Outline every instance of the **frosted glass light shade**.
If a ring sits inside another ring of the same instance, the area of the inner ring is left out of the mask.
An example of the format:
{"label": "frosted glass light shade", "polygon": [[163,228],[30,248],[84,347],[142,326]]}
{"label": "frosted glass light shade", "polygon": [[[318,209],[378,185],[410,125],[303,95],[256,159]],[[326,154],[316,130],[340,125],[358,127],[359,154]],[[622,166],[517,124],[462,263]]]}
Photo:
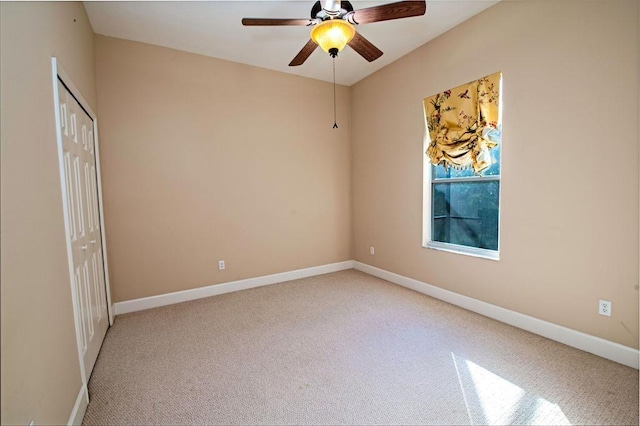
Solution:
{"label": "frosted glass light shade", "polygon": [[332,19],[330,20],[324,21],[314,27],[311,31],[311,39],[322,48],[325,52],[329,53],[330,49],[336,49],[340,52],[345,46],[355,35],[355,31],[354,26],[341,19]]}

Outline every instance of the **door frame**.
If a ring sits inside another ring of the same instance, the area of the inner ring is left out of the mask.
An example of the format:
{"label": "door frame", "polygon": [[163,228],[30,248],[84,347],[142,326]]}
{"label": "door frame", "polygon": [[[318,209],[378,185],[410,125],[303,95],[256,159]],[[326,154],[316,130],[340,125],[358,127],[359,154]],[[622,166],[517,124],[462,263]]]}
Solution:
{"label": "door frame", "polygon": [[69,281],[71,289],[78,355],[83,389],[87,404],[89,401],[89,397],[87,385],[88,381],[87,372],[85,371],[82,353],[81,340],[80,318],[78,318],[78,296],[75,291],[73,279],[73,255],[70,237],[70,218],[67,210],[68,202],[65,189],[67,185],[64,170],[64,163],[63,142],[60,121],[60,109],[58,85],[58,80],[60,80],[91,118],[93,123],[94,147],[94,152],[96,164],[96,171],[98,204],[101,232],[103,265],[109,325],[113,326],[114,316],[110,291],[109,271],[107,259],[106,237],[105,233],[100,161],[98,137],[98,122],[97,117],[79,90],[59,62],[56,57],[51,57],[53,93],[56,132],[61,188],[67,255],[69,271]]}

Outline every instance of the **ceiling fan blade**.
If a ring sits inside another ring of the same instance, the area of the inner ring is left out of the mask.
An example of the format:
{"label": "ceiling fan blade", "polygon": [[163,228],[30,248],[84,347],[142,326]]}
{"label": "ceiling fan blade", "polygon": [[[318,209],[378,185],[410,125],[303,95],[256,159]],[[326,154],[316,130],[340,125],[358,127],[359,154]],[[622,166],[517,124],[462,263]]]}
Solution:
{"label": "ceiling fan blade", "polygon": [[354,36],[348,45],[369,62],[371,62],[377,59],[384,53],[369,41],[357,32],[356,32]]}
{"label": "ceiling fan blade", "polygon": [[426,2],[424,1],[403,1],[377,6],[356,10],[354,12],[350,19],[356,24],[364,24],[395,19],[411,17],[424,15],[426,11]]}
{"label": "ceiling fan blade", "polygon": [[261,18],[242,18],[242,25],[247,26],[308,26],[313,24],[313,21],[310,19],[283,19]]}
{"label": "ceiling fan blade", "polygon": [[298,66],[303,64],[310,55],[311,55],[318,45],[312,40],[309,40],[307,43],[294,58],[290,63],[289,66]]}

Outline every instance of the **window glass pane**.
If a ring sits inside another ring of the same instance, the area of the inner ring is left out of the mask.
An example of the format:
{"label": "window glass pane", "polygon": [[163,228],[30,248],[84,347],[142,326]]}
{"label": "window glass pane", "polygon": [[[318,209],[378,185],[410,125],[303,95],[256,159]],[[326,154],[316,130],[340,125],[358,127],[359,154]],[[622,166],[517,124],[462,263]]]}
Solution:
{"label": "window glass pane", "polygon": [[500,175],[500,170],[501,156],[500,145],[497,146],[489,151],[493,160],[493,164],[490,167],[483,171],[482,176],[495,176]]}
{"label": "window glass pane", "polygon": [[494,250],[498,250],[499,181],[480,182],[434,183],[432,187],[433,207],[432,232],[432,240],[441,242]]}

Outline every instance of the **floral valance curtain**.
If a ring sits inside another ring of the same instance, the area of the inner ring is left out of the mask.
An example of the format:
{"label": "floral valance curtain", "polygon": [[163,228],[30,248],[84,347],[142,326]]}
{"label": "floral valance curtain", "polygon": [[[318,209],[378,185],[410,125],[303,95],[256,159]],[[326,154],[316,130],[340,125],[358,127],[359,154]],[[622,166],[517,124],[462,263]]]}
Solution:
{"label": "floral valance curtain", "polygon": [[426,123],[430,139],[430,143],[426,152],[432,164],[461,169],[471,167],[479,174],[491,165],[492,161],[488,151],[500,142],[499,113],[499,100],[501,73],[497,72],[493,74],[424,99],[424,111]]}

